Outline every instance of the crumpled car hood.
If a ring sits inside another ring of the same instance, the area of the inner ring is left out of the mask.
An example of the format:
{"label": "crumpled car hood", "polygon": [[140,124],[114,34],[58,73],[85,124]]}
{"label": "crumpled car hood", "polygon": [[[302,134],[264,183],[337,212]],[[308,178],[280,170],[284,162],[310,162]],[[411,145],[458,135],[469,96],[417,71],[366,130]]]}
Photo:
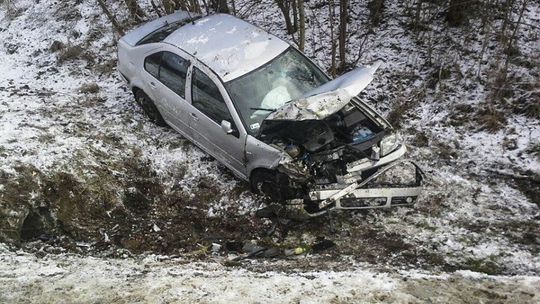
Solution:
{"label": "crumpled car hood", "polygon": [[378,69],[382,62],[378,61],[370,66],[359,67],[305,94],[300,98],[290,101],[270,114],[265,120],[271,121],[276,120],[302,121],[303,120],[321,120],[335,113],[344,107],[350,100],[361,92],[373,79],[375,71]]}

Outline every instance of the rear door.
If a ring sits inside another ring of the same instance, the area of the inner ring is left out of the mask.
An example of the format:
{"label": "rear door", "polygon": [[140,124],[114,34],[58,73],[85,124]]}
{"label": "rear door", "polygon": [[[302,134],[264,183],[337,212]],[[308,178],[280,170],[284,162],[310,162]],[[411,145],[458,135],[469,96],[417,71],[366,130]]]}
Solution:
{"label": "rear door", "polygon": [[151,54],[145,58],[145,69],[152,77],[148,84],[150,90],[148,93],[159,109],[165,120],[175,129],[188,138],[192,138],[191,130],[189,126],[188,115],[188,105],[186,99],[186,89],[187,71],[190,65],[190,61],[178,54],[165,50]]}
{"label": "rear door", "polygon": [[[190,77],[191,82],[189,98],[191,103],[189,118],[194,140],[210,154],[223,163],[241,177],[246,178],[245,149],[246,133],[234,108],[222,84],[217,77],[206,68],[193,66]],[[221,126],[223,120],[230,122],[234,131],[230,134],[225,133]]]}
{"label": "rear door", "polygon": [[188,137],[192,137],[191,131],[189,126],[188,117],[188,110],[189,106],[186,100],[186,86],[187,72],[191,62],[177,54],[165,50],[162,55],[159,74],[159,78],[161,83],[160,91],[162,91],[161,98],[162,103],[167,112],[167,118],[171,125],[176,129],[186,132]]}

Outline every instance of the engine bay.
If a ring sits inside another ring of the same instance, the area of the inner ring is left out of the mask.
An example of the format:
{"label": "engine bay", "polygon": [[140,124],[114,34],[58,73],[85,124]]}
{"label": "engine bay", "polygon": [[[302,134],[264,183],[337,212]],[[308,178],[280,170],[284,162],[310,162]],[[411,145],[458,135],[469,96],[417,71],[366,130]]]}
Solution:
{"label": "engine bay", "polygon": [[388,132],[388,126],[370,117],[353,103],[349,103],[339,111],[321,120],[303,120],[299,121],[291,120],[279,120],[265,122],[265,127],[260,137],[261,140],[276,148],[286,152],[294,161],[281,169],[291,177],[301,180],[309,181],[311,185],[321,186],[338,183],[345,183],[344,178],[348,175],[347,164],[364,158],[377,159],[379,155],[378,145]]}

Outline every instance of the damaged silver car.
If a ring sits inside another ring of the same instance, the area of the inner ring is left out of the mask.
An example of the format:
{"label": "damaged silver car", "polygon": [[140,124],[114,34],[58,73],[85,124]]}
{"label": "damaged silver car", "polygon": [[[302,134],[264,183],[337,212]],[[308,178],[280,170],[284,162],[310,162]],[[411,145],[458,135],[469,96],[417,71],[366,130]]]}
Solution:
{"label": "damaged silver car", "polygon": [[229,15],[196,16],[185,12],[178,12],[145,24],[121,38],[118,47],[118,70],[151,120],[161,125],[168,125],[225,165],[239,177],[249,182],[254,192],[263,194],[275,201],[298,208],[307,216],[316,216],[333,209],[367,209],[412,204],[420,193],[423,174],[416,164],[402,159],[406,149],[399,136],[385,119],[357,96],[372,80],[380,62],[356,69],[332,81],[318,66],[289,44],[255,26]]}

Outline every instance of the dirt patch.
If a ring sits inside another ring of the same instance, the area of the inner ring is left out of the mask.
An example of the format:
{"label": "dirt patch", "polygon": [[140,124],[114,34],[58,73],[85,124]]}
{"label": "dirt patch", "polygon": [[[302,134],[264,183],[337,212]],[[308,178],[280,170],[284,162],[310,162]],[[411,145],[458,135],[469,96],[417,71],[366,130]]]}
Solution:
{"label": "dirt patch", "polygon": [[[211,243],[256,238],[265,226],[258,219],[238,214],[233,210],[222,217],[213,217],[208,214],[210,204],[218,200],[224,195],[210,178],[201,178],[195,185],[193,193],[187,193],[181,189],[165,187],[160,178],[148,163],[134,154],[121,163],[112,162],[103,166],[92,166],[73,163],[73,172],[56,172],[47,175],[30,166],[18,166],[16,174],[2,173],[1,178],[2,183],[0,216],[2,228],[0,236],[2,241],[17,244],[27,242],[40,241],[52,245],[57,244],[57,239],[66,237],[70,239],[70,244],[82,241],[91,244],[90,250],[100,251],[114,249],[127,249],[134,253],[150,251],[155,253],[170,254],[193,251]],[[232,196],[237,195],[245,190],[232,190]],[[177,170],[180,178],[184,175],[184,170]]]}

